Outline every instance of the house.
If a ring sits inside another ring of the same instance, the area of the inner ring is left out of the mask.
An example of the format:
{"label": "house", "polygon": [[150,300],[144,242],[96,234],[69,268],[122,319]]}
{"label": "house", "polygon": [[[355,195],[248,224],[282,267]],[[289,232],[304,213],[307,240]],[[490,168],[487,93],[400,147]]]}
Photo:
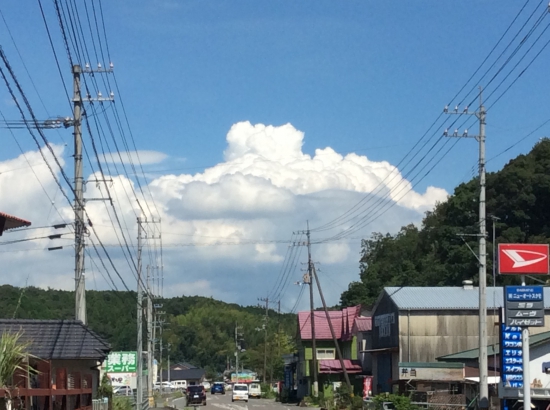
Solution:
{"label": "house", "polygon": [[27,371],[19,371],[14,374],[11,392],[0,390],[0,394],[11,394],[11,397],[17,397],[15,406],[19,405],[36,410],[63,410],[92,409],[92,402],[100,382],[99,377],[101,363],[107,356],[111,346],[81,322],[73,320],[40,320],[0,319],[0,335],[8,332],[20,334],[20,342],[29,344],[28,351],[30,355],[28,365],[37,371],[36,375],[27,378]]}
{"label": "house", "polygon": [[162,380],[165,381],[169,380],[170,382],[177,381],[187,381],[187,385],[198,385],[202,383],[205,379],[205,370],[200,368],[195,368],[175,370],[171,369],[169,370],[171,371],[165,370],[162,371]]}
{"label": "house", "polygon": [[182,362],[171,365],[170,368],[173,370],[179,370],[196,369],[197,367],[189,363],[185,362]]}
{"label": "house", "polygon": [[[329,321],[333,328],[343,356],[345,369],[349,375],[362,374],[362,368],[358,359],[357,338],[353,333],[355,322],[360,313],[360,306],[356,306],[337,311],[328,311],[329,319],[324,311],[314,311],[314,318],[318,380],[319,391],[323,391],[325,396],[333,394],[335,388],[344,380],[342,367],[338,358],[330,329]],[[298,312],[298,328],[299,344],[297,372],[296,377],[298,384],[297,394],[299,399],[309,395],[312,390],[313,357],[312,340],[311,311]],[[361,382],[357,382],[357,387],[361,386]]]}
{"label": "house", "polygon": [[0,212],[0,236],[2,236],[3,232],[12,229],[31,226],[31,222],[22,219],[17,217],[6,214],[7,213]]}
{"label": "house", "polygon": [[[532,404],[537,408],[547,408],[550,404],[550,330],[532,335],[529,340],[530,378]],[[477,367],[479,358],[479,349],[475,348],[443,356],[436,358],[440,361],[453,364],[458,363],[468,366]],[[508,397],[513,402],[520,400],[523,393],[522,389],[512,388],[507,387],[499,377],[491,377],[490,373],[489,383],[498,393],[500,397]],[[489,369],[492,367],[500,372],[500,345],[496,344],[487,347]],[[479,382],[479,372],[476,375],[466,378],[477,383]],[[514,403],[510,403],[509,408],[514,408]],[[530,328],[531,331],[536,328]]]}
{"label": "house", "polygon": [[[399,370],[399,363],[435,363],[439,357],[462,351],[479,347],[479,289],[473,286],[471,281],[465,281],[462,287],[385,287],[373,308],[372,329],[372,347],[363,352],[372,354],[372,363],[374,394],[398,390]],[[499,308],[503,305],[503,288],[490,286],[487,290],[487,322],[488,344],[498,343]],[[545,288],[545,308],[550,310],[550,288]],[[543,332],[549,328],[533,328],[533,332]]]}
{"label": "house", "polygon": [[356,335],[357,339],[358,357],[361,364],[363,374],[368,375],[372,375],[372,355],[364,352],[372,348],[372,317],[367,317],[361,316],[356,318],[352,331],[353,334]]}

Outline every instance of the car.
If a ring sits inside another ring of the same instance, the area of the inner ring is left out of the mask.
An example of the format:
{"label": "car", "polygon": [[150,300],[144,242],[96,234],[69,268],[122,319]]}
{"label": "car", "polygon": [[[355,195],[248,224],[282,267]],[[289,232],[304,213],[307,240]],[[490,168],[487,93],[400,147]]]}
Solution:
{"label": "car", "polygon": [[232,402],[241,400],[247,402],[248,402],[249,397],[248,393],[249,393],[248,385],[247,384],[239,383],[235,383],[233,387],[232,396]]}
{"label": "car", "polygon": [[113,394],[117,396],[132,396],[133,392],[131,387],[129,386],[117,386],[113,388]]}
{"label": "car", "polygon": [[205,381],[201,383],[203,387],[207,390],[211,388],[211,386],[210,382],[206,381]]}
{"label": "car", "polygon": [[201,404],[206,407],[206,392],[204,386],[200,385],[193,385],[187,387],[186,396],[186,401],[187,401],[186,405],[188,406],[192,404]]}
{"label": "car", "polygon": [[259,382],[260,381],[254,381],[250,383],[249,388],[249,397],[261,398],[262,393],[261,390],[261,386]]}
{"label": "car", "polygon": [[173,385],[175,390],[179,390],[183,392],[186,390],[187,386],[187,381],[185,380],[176,380],[171,382]]}
{"label": "car", "polygon": [[219,393],[225,395],[225,386],[223,382],[214,382],[211,387],[211,394],[214,394]]}

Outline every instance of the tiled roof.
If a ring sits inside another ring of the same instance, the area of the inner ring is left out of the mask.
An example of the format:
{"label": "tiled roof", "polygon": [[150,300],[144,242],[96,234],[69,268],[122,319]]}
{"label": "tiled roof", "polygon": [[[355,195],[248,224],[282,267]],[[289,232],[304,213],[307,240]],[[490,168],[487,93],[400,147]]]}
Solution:
{"label": "tiled roof", "polygon": [[364,332],[371,331],[372,329],[372,317],[357,317],[355,321],[355,325],[356,331],[360,332]]}
{"label": "tiled roof", "polygon": [[[461,287],[385,287],[384,291],[396,305],[400,309],[427,310],[435,309],[448,310],[472,310],[479,309],[479,289],[475,287],[468,289]],[[487,309],[491,309],[498,308],[503,306],[503,287],[497,287],[493,288],[489,286],[486,290]],[[544,287],[544,294],[545,308],[550,309],[550,288]]]}
{"label": "tiled roof", "polygon": [[[205,369],[195,368],[191,369],[179,370],[170,370],[170,381],[181,380],[200,380],[204,377],[205,373]],[[168,374],[167,370],[162,370],[162,380],[168,380]]]}
{"label": "tiled roof", "polygon": [[18,228],[31,225],[31,222],[2,212],[0,212],[0,235],[7,230]]}
{"label": "tiled roof", "polygon": [[39,358],[47,360],[84,359],[90,359],[103,360],[111,349],[109,344],[102,338],[92,331],[80,321],[70,320],[56,320],[0,319],[0,334],[6,332],[21,333],[20,341],[30,343],[29,353]]}
{"label": "tiled roof", "polygon": [[[339,360],[319,360],[319,373],[342,373],[342,368],[341,364]],[[347,359],[343,359],[344,365],[348,373],[362,373],[362,368],[358,361],[351,360]]]}
{"label": "tiled roof", "polygon": [[[360,310],[360,306],[356,306],[346,308],[340,311],[329,311],[328,313],[337,339],[348,340],[352,339],[352,330],[356,319],[359,315]],[[328,320],[324,311],[314,311],[315,337],[318,340],[331,340],[332,338]],[[300,336],[302,340],[311,340],[312,336],[310,319],[311,315],[309,311],[298,312],[298,320]]]}
{"label": "tiled roof", "polygon": [[198,367],[186,362],[179,362],[181,363],[177,363],[170,366],[172,370],[178,370],[195,369]]}

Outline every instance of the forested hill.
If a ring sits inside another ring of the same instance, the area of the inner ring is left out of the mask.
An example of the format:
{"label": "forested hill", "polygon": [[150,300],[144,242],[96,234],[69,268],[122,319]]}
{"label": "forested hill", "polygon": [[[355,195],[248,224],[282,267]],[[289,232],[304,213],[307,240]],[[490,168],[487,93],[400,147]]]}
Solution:
{"label": "forested hill", "polygon": [[[341,295],[341,305],[348,306],[363,303],[368,305],[373,303],[384,286],[460,286],[463,280],[471,279],[478,283],[478,267],[477,260],[458,234],[478,234],[479,178],[458,186],[446,202],[438,204],[432,212],[427,212],[419,229],[412,224],[402,228],[397,234],[373,233],[370,239],[362,240],[362,254],[360,266],[360,281],[350,283],[348,290]],[[486,184],[488,273],[487,283],[492,284],[493,253],[492,249],[493,221],[491,216],[495,217],[496,243],[550,243],[550,140],[546,138],[538,142],[529,154],[519,156],[511,161],[500,171],[487,174]],[[463,236],[469,245],[477,253],[477,238],[473,236]],[[517,278],[497,277],[497,284],[509,284]]]}
{"label": "forested hill", "polygon": [[[232,359],[235,348],[235,324],[241,325],[247,351],[242,358],[246,367],[256,370],[263,366],[263,358],[265,333],[262,328],[266,309],[254,306],[244,307],[198,296],[190,297],[183,296],[154,301],[162,306],[162,310],[166,313],[163,337],[165,352],[169,342],[171,344],[171,361],[186,361],[214,372],[225,369],[228,357]],[[88,323],[93,330],[107,339],[115,350],[135,350],[137,335],[136,293],[120,291],[91,291],[86,291]],[[74,319],[74,292],[50,289],[46,290],[33,287],[18,288],[3,284],[0,288],[0,318],[58,319]],[[293,349],[293,341],[296,331],[296,314],[279,314],[270,309],[267,325],[269,337],[270,362],[275,368],[275,374],[280,370],[282,363],[274,358],[276,353],[290,353]]]}

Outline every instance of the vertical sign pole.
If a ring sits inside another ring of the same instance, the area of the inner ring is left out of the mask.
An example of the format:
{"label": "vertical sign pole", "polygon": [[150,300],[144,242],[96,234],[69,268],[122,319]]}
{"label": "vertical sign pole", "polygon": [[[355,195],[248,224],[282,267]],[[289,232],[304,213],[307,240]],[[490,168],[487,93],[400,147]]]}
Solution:
{"label": "vertical sign pole", "polygon": [[[522,349],[523,371],[523,388],[524,410],[531,410],[531,401],[530,378],[530,360],[529,337],[529,328],[526,326],[522,328]],[[522,276],[522,286],[526,286],[525,277],[526,276]]]}

